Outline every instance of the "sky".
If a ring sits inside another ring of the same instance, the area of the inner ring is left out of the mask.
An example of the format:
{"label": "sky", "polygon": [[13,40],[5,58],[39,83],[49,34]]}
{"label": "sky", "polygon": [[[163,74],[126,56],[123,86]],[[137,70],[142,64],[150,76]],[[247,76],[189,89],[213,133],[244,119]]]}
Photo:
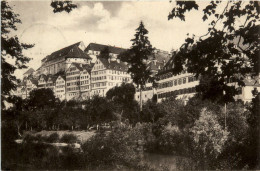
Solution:
{"label": "sky", "polygon": [[[78,1],[74,2],[79,6],[71,12],[53,13],[52,8],[50,5],[51,1],[12,1],[8,4],[13,7],[14,12],[19,14],[22,24],[17,25],[17,30],[14,34],[18,36],[21,42],[34,44],[34,47],[24,52],[24,54],[33,59],[29,62],[28,66],[37,69],[41,64],[41,59],[55,51],[82,40],[86,47],[91,42],[126,48],[131,46],[130,40],[134,38],[135,30],[143,20],[145,27],[149,32],[148,37],[153,47],[167,51],[176,50],[183,44],[187,34],[191,35],[193,34],[198,36],[207,33],[208,23],[202,21],[202,12],[198,11],[192,11],[187,14],[185,23],[178,19],[168,20],[168,15],[175,5],[175,2],[163,1],[125,1],[103,2],[93,1],[95,2]],[[25,70],[14,72],[19,79],[25,71]],[[204,6],[205,2],[200,2],[200,9]]]}

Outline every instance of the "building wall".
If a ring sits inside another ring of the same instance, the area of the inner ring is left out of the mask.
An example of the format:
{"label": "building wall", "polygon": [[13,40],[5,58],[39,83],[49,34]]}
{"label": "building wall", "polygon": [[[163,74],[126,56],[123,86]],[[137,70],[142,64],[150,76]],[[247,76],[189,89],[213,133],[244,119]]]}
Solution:
{"label": "building wall", "polygon": [[124,82],[131,82],[131,77],[128,73],[124,71],[120,71],[111,69],[107,69],[99,59],[98,58],[91,72],[91,96],[95,95],[99,95],[100,96],[105,97],[108,90],[112,88],[112,87],[119,86]]}
{"label": "building wall", "polygon": [[64,79],[60,76],[59,76],[56,81],[55,94],[55,96],[61,100],[61,101],[65,100],[65,85],[66,83]]}
{"label": "building wall", "polygon": [[88,71],[84,70],[81,72],[80,79],[80,86],[81,96],[83,100],[89,99],[90,97],[91,84],[90,81],[90,73],[89,75]]}
{"label": "building wall", "polygon": [[66,75],[66,100],[69,100],[74,99],[79,97],[80,93],[80,72],[76,66],[69,66],[71,67],[67,70]]}
{"label": "building wall", "polygon": [[186,101],[195,94],[195,87],[199,84],[199,80],[192,74],[185,72],[175,76],[170,73],[161,76],[162,79],[159,80],[159,82],[157,90],[158,102],[162,101],[161,100],[171,96],[177,93],[177,99],[179,99],[181,98],[185,100]]}

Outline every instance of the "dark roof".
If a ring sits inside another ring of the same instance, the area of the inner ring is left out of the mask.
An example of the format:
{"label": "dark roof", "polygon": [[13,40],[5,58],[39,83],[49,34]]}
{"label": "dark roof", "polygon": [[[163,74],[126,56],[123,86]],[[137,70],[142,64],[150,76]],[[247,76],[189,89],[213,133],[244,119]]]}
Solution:
{"label": "dark roof", "polygon": [[128,67],[124,62],[120,61],[121,62],[113,61],[110,60],[110,63],[108,59],[102,58],[98,58],[103,64],[107,69],[109,69],[121,71],[127,72],[128,71]]}
{"label": "dark roof", "polygon": [[154,59],[158,61],[159,62],[163,63],[163,62],[167,63],[170,59],[171,58],[169,54],[167,53],[169,52],[158,50],[156,51],[158,52],[154,52],[149,58],[149,60],[154,60]]}
{"label": "dark roof", "polygon": [[36,71],[32,68],[28,69],[23,75],[28,74],[28,75]]}
{"label": "dark roof", "polygon": [[92,67],[93,69],[94,64],[84,64],[76,63],[72,63],[72,65],[73,65],[79,69],[81,71],[83,71],[85,68],[90,74]]}
{"label": "dark roof", "polygon": [[155,60],[151,61],[148,63],[148,69],[158,71],[162,69],[164,65],[163,62],[159,62]]}
{"label": "dark roof", "polygon": [[39,80],[42,76],[46,82],[47,80],[47,76],[45,74],[41,74],[39,77]]}
{"label": "dark roof", "polygon": [[105,45],[94,43],[90,43],[84,51],[85,52],[89,51],[87,50],[101,51],[107,47],[109,48],[110,53],[119,54],[125,51],[126,51],[126,49],[113,46]]}
{"label": "dark roof", "polygon": [[37,86],[38,85],[38,81],[35,79],[30,79],[31,82]]}
{"label": "dark roof", "polygon": [[56,58],[62,57],[69,58],[71,57],[76,58],[81,58],[92,59],[88,56],[90,55],[85,54],[79,47],[79,46],[81,42],[80,42],[73,44],[67,47],[66,47],[54,52],[50,55],[46,56],[47,60],[45,61],[49,61],[52,60]]}

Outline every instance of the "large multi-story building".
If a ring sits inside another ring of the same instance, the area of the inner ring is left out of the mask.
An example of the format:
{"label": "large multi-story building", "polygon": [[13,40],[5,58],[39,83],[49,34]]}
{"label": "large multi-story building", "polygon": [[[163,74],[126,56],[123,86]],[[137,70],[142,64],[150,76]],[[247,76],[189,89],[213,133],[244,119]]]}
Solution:
{"label": "large multi-story building", "polygon": [[72,63],[71,65],[66,72],[66,95],[65,99],[69,100],[73,99],[74,100],[82,100],[89,98],[90,92],[90,75],[91,65],[89,64],[84,64]]}
{"label": "large multi-story building", "polygon": [[55,74],[61,71],[64,71],[73,63],[89,64],[91,61],[91,59],[89,55],[85,53],[84,52],[85,47],[83,42],[79,42],[74,44],[54,52],[43,59],[42,60],[42,64],[40,68],[40,73],[43,74],[47,75],[50,74]]}
{"label": "large multi-story building", "polygon": [[[30,68],[24,75],[25,79],[20,84],[17,89],[16,94],[24,98],[27,98],[31,90],[38,88],[51,88],[55,94],[55,96],[61,100],[82,100],[90,98],[94,95],[106,96],[107,91],[115,86],[120,86],[124,82],[132,82],[130,75],[127,73],[128,69],[127,63],[121,61],[117,58],[119,54],[125,51],[126,49],[103,45],[94,43],[90,43],[86,49],[82,42],[77,43],[57,51],[46,57],[42,61],[42,66],[35,71]],[[195,88],[199,83],[199,80],[192,74],[184,70],[181,74],[173,75],[171,71],[174,67],[173,60],[168,53],[168,52],[156,49],[146,62],[147,64],[147,68],[152,72],[152,76],[156,78],[158,87],[154,88],[151,83],[147,83],[144,90],[142,92],[142,98],[143,102],[148,100],[154,98],[159,102],[163,99],[177,95],[177,98],[182,98],[185,102],[196,93]],[[235,83],[229,80],[228,85],[234,85],[239,89],[241,89],[240,93],[234,98],[246,101],[251,101],[252,95],[251,91],[256,88],[260,92],[260,84],[259,77],[255,78],[244,78],[245,87],[240,87]],[[110,53],[108,58],[101,58],[98,54],[107,47]],[[137,90],[135,97],[136,100],[140,102],[140,92]]]}
{"label": "large multi-story building", "polygon": [[91,95],[94,96],[92,95],[106,96],[107,91],[111,88],[116,86],[120,86],[123,82],[131,82],[131,76],[127,73],[128,69],[128,66],[123,62],[118,59],[109,58],[107,59],[101,58],[97,58],[92,70],[91,71]]}

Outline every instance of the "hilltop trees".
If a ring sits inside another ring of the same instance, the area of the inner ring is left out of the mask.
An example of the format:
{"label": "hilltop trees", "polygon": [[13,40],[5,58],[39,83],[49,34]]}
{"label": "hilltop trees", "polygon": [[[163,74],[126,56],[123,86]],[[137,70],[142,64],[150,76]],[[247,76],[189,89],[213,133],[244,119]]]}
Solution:
{"label": "hilltop trees", "polygon": [[[183,66],[186,66],[188,72],[203,76],[211,76],[212,82],[208,85],[218,86],[223,91],[231,93],[234,95],[234,87],[226,86],[226,80],[233,79],[235,78],[240,86],[244,86],[243,77],[248,74],[253,76],[259,74],[259,53],[260,47],[259,43],[260,39],[260,35],[259,31],[260,27],[259,22],[259,3],[256,1],[249,1],[245,2],[239,1],[211,1],[203,10],[203,21],[209,20],[209,25],[208,32],[204,35],[197,37],[194,35],[191,37],[187,37],[184,44],[180,47],[179,51],[175,56],[175,66],[172,73],[179,73],[183,70]],[[171,19],[178,18],[185,21],[185,13],[193,9],[198,10],[199,5],[194,1],[176,1],[177,7],[173,8],[168,17],[169,21]],[[224,96],[228,96],[231,94],[225,93],[227,94],[220,93]],[[214,94],[208,97],[211,98]]]}
{"label": "hilltop trees", "polygon": [[108,47],[106,47],[102,50],[101,51],[98,57],[101,58],[108,59],[110,56],[110,51]]}

